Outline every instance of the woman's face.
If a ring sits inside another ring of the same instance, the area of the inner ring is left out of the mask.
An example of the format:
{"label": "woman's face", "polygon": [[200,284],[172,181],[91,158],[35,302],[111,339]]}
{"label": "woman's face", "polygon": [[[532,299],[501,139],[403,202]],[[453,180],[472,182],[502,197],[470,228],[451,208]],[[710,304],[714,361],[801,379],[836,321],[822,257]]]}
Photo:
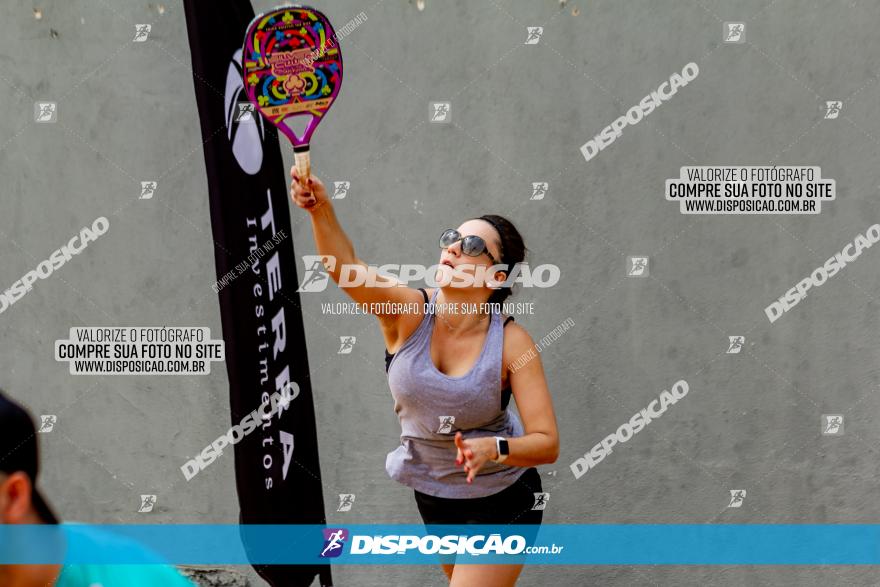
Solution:
{"label": "woman's face", "polygon": [[[477,266],[483,266],[487,268],[492,266],[494,261],[484,252],[474,258],[461,252],[462,242],[460,240],[441,251],[440,264],[447,264],[460,273],[475,276]],[[500,264],[501,256],[500,238],[494,227],[484,220],[472,219],[461,224],[457,229],[463,238],[472,235],[480,236],[486,243],[489,254]],[[504,279],[504,273],[493,273],[486,271],[487,279]]]}

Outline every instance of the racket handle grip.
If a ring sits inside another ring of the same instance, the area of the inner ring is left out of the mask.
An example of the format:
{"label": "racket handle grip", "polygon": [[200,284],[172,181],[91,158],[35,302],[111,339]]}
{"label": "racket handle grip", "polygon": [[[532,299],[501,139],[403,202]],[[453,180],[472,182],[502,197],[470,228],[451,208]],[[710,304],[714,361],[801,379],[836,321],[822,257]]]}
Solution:
{"label": "racket handle grip", "polygon": [[308,190],[308,180],[310,176],[310,164],[309,149],[307,145],[301,150],[294,149],[295,162],[301,185],[304,189]]}

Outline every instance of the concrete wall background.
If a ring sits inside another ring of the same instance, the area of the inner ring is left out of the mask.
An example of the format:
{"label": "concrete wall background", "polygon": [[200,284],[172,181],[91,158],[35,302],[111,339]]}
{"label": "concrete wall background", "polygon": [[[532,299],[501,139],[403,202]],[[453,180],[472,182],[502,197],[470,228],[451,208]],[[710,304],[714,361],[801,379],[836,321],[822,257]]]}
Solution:
{"label": "concrete wall background", "polygon": [[[342,42],[346,71],[342,95],[313,140],[312,170],[326,181],[351,180],[349,196],[334,205],[360,256],[371,263],[435,263],[439,231],[481,213],[502,213],[520,227],[533,262],[560,264],[563,277],[558,288],[519,291],[511,301],[535,301],[536,315],[516,317],[537,340],[570,316],[577,326],[541,355],[560,424],[563,451],[557,464],[539,467],[551,498],[544,519],[551,523],[876,523],[878,377],[877,310],[880,252],[870,249],[772,325],[763,309],[878,220],[878,36],[879,4],[870,1],[801,3],[790,0],[673,2],[428,1],[424,10],[401,0],[321,4],[337,28],[364,10],[369,19]],[[236,522],[232,458],[222,458],[188,484],[179,473],[181,463],[228,427],[226,369],[216,363],[209,377],[75,377],[53,358],[53,344],[74,326],[193,325],[220,331],[205,176],[184,19],[180,4],[98,0],[7,3],[0,10],[0,178],[0,289],[6,288],[100,215],[111,219],[108,233],[0,315],[0,385],[39,414],[58,414],[55,432],[42,436],[43,489],[64,518],[95,523],[141,522],[139,494],[156,493],[159,504],[147,520],[159,523]],[[334,288],[324,295],[303,296],[330,521],[420,523],[411,491],[386,477],[384,456],[397,445],[399,432],[384,374],[382,337],[372,317],[321,316],[321,302],[348,300]],[[838,197],[815,216],[686,216],[663,197],[663,184],[685,165],[762,165],[821,165],[823,175],[837,180]],[[868,585],[875,579],[860,568],[527,567],[519,584],[688,585]],[[680,378],[691,384],[688,396],[579,480],[568,465]],[[699,77],[588,163],[578,147],[692,60],[700,65]],[[438,567],[335,568],[337,585],[444,584]],[[306,213],[291,209],[297,255],[315,251]],[[650,278],[625,278],[626,255],[650,255]],[[428,103],[450,99],[453,125],[428,123]],[[57,124],[33,123],[33,102],[58,101]],[[746,21],[746,43],[721,44],[724,21]],[[820,416],[845,414],[845,434],[838,437],[820,435]],[[335,355],[340,334],[359,337],[352,355]],[[149,42],[131,43],[135,23],[153,23]],[[840,118],[822,120],[825,100],[843,100]],[[141,180],[159,180],[154,199],[138,201]],[[352,512],[334,512],[339,493],[357,494]],[[532,181],[550,181],[547,198],[530,202]],[[729,335],[746,335],[743,353],[725,354]],[[524,45],[527,25],[545,27],[539,44]],[[727,508],[730,489],[748,490],[742,508]],[[258,12],[275,3],[254,2]]]}

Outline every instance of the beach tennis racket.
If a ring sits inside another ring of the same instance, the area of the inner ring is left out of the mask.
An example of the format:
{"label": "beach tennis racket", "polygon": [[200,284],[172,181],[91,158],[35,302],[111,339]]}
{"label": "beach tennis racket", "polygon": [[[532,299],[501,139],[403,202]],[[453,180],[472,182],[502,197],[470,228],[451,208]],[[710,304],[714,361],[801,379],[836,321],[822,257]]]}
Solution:
{"label": "beach tennis racket", "polygon": [[280,7],[256,16],[247,28],[243,50],[243,82],[249,100],[259,112],[289,138],[294,147],[295,162],[302,186],[307,189],[310,172],[309,145],[313,133],[340,91],[343,68],[341,54],[335,32],[325,15],[310,7],[292,5]]}

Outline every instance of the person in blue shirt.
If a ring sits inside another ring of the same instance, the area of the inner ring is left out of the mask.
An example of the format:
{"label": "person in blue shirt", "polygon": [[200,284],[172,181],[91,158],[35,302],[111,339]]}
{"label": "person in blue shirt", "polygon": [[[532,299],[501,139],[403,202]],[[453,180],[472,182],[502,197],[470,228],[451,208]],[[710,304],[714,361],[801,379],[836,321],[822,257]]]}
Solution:
{"label": "person in blue shirt", "polygon": [[[150,564],[91,565],[87,564],[0,564],[0,585],[5,587],[142,587],[161,585],[165,587],[194,587],[193,583],[179,574],[177,570],[133,541],[99,530],[92,526],[65,525],[66,555],[73,552],[125,554]],[[27,411],[0,391],[0,525],[57,525],[60,521],[35,486],[39,465],[36,429],[32,418]],[[14,551],[27,553],[29,545],[9,544],[7,540],[0,539],[0,555]],[[24,534],[9,534],[14,538]],[[40,544],[48,550],[52,546]]]}

